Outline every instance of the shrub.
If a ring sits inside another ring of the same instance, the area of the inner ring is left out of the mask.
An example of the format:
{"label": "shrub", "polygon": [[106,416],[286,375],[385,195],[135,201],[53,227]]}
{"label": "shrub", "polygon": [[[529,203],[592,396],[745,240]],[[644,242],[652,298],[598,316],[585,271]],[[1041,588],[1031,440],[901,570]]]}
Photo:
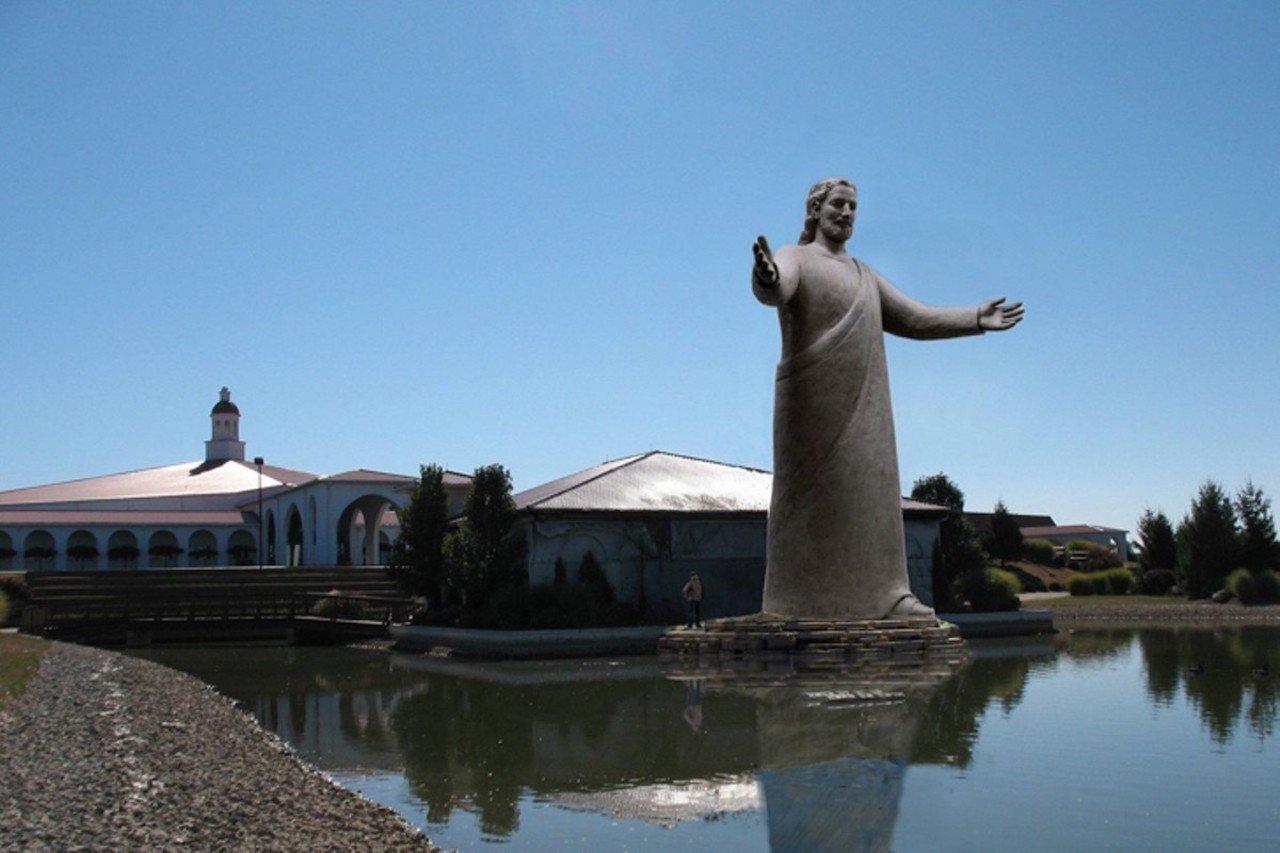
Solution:
{"label": "shrub", "polygon": [[1274,571],[1264,570],[1254,574],[1256,592],[1259,598],[1259,603],[1280,603],[1280,579]]}
{"label": "shrub", "polygon": [[360,616],[363,608],[361,602],[345,596],[339,589],[332,589],[311,607],[310,614],[332,619],[343,618],[356,618]]}
{"label": "shrub", "polygon": [[1154,569],[1142,573],[1140,588],[1143,593],[1149,595],[1163,595],[1176,585],[1176,575],[1172,569]]}
{"label": "shrub", "polygon": [[1121,566],[1122,562],[1117,555],[1108,548],[1098,543],[1085,540],[1071,540],[1065,545],[1069,562],[1074,556],[1076,565],[1074,567],[1087,572],[1095,572]]}
{"label": "shrub", "polygon": [[961,593],[975,612],[1000,612],[1016,610],[1021,606],[1017,596],[1021,589],[1021,585],[1016,576],[1007,571],[989,567],[981,571],[967,573],[961,580]]}
{"label": "shrub", "polygon": [[1248,569],[1240,568],[1232,572],[1225,581],[1225,588],[1243,603],[1248,604],[1255,603],[1255,586],[1252,573]]}
{"label": "shrub", "polygon": [[1022,551],[1024,558],[1039,565],[1048,566],[1054,565],[1056,552],[1055,546],[1051,541],[1043,539],[1028,539],[1023,542]]}
{"label": "shrub", "polygon": [[475,627],[497,630],[520,630],[529,629],[531,622],[531,598],[529,589],[523,582],[498,587],[488,598],[481,610],[475,616]]}
{"label": "shrub", "polygon": [[1107,594],[1116,595],[1127,595],[1134,589],[1134,575],[1128,568],[1116,568],[1099,574],[1098,577],[1105,582]]}
{"label": "shrub", "polygon": [[1280,602],[1280,580],[1272,571],[1251,572],[1244,567],[1232,572],[1226,579],[1225,588],[1246,605],[1266,604]]}
{"label": "shrub", "polygon": [[[17,622],[30,596],[24,580],[19,577],[0,578],[0,595],[3,595],[6,601],[8,618]],[[6,618],[0,616],[0,625],[5,624]]]}
{"label": "shrub", "polygon": [[1078,574],[1068,579],[1067,584],[1067,589],[1072,596],[1087,596],[1095,594],[1094,579],[1092,576],[1085,574]]}

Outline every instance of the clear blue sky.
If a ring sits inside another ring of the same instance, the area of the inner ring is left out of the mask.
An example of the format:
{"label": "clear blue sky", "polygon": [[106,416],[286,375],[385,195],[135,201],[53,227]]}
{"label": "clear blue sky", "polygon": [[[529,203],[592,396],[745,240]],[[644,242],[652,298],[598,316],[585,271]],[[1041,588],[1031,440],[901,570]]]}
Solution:
{"label": "clear blue sky", "polygon": [[972,304],[999,294],[1026,301],[1029,317],[1012,333],[936,343],[888,343],[904,492],[916,477],[945,470],[981,511],[1002,497],[1012,510],[1129,528],[1148,504],[1178,518],[1205,477],[1280,493],[1280,293],[1280,3],[402,3],[6,2],[0,5],[0,350],[5,379],[0,431],[0,490],[200,458],[219,386],[232,387],[251,456],[326,474],[357,467],[412,473],[425,461],[462,471],[502,461],[522,488],[612,457],[657,448],[769,468],[772,374],[779,347],[775,315],[749,294],[750,242],[761,232],[776,245],[796,239],[808,185],[835,172],[860,184],[860,220],[850,249],[916,298],[937,304]]}

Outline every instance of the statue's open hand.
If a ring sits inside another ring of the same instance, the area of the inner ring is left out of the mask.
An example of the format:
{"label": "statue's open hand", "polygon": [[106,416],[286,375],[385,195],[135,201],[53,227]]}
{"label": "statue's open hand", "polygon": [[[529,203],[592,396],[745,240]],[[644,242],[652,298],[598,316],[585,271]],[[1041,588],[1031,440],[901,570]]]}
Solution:
{"label": "statue's open hand", "polygon": [[1023,319],[1024,309],[1020,301],[1005,306],[1006,297],[1001,297],[984,303],[978,310],[978,323],[980,328],[985,331],[1002,331],[1010,329],[1019,323]]}
{"label": "statue's open hand", "polygon": [[779,272],[766,238],[761,234],[753,245],[754,263],[753,276],[763,287],[772,287],[776,285],[779,279]]}

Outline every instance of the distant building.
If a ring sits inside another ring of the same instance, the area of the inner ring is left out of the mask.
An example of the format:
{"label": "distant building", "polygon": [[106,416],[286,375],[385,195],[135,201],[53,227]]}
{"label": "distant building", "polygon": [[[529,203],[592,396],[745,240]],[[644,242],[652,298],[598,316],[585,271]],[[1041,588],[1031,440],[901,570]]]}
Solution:
{"label": "distant building", "polygon": [[[1054,520],[1049,515],[1034,515],[1010,513],[1010,518],[1016,523],[1019,528],[1055,526]],[[965,511],[964,516],[973,526],[976,532],[982,537],[992,534],[991,519],[994,513],[972,512]]]}
{"label": "distant building", "polygon": [[[0,492],[0,571],[255,565],[259,562],[259,531],[263,540],[262,562],[272,565],[382,564],[397,532],[395,510],[402,505],[416,478],[360,469],[328,476],[247,460],[240,434],[240,412],[226,387],[210,413],[212,432],[203,459],[135,471]],[[459,512],[471,478],[450,472],[444,476],[452,511]]]}
{"label": "distant building", "polygon": [[[763,588],[766,524],[772,481],[770,472],[658,451],[608,461],[514,495],[527,541],[527,566],[530,584],[548,584],[555,580],[557,560],[563,565],[567,579],[574,580],[584,557],[590,551],[605,572],[619,599],[657,613],[682,614],[681,588],[694,568],[704,582],[704,616],[713,617],[759,612]],[[931,602],[931,554],[945,508],[903,499],[909,574],[913,591],[922,601]]]}
{"label": "distant building", "polygon": [[1128,559],[1129,549],[1126,530],[1087,524],[1070,525],[1031,526],[1020,529],[1025,539],[1044,539],[1062,547],[1072,540],[1084,540],[1099,544],[1110,549],[1123,561]]}

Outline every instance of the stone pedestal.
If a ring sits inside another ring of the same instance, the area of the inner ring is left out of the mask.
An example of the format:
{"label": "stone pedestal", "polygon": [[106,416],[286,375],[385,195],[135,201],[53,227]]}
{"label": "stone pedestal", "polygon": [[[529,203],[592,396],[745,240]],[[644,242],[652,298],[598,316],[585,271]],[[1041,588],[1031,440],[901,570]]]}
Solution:
{"label": "stone pedestal", "polygon": [[659,641],[659,651],[669,673],[678,677],[683,669],[691,676],[708,675],[724,679],[783,684],[814,683],[835,680],[884,687],[935,682],[948,676],[968,653],[956,626],[929,617],[877,620],[845,621],[782,618],[761,614],[709,621],[700,629],[671,628]]}

